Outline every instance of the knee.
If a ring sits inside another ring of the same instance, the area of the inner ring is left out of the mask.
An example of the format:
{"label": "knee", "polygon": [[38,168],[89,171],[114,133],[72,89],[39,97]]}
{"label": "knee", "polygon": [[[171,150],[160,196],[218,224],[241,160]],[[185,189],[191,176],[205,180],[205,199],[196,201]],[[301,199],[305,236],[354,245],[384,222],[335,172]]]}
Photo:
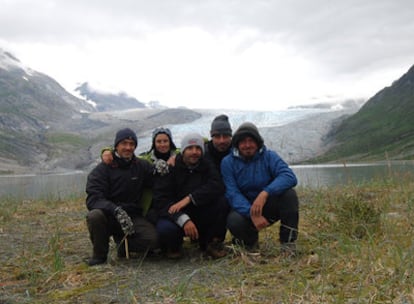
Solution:
{"label": "knee", "polygon": [[298,211],[299,201],[298,202],[298,197],[295,190],[294,189],[290,189],[286,191],[282,196],[283,205],[285,206],[292,211]]}
{"label": "knee", "polygon": [[181,228],[179,227],[174,223],[168,220],[158,220],[156,228],[157,232],[161,238],[177,237],[178,236],[181,234]]}
{"label": "knee", "polygon": [[228,214],[227,219],[227,228],[232,231],[235,230],[239,229],[242,226],[244,226],[245,220],[243,216],[237,212],[233,210]]}
{"label": "knee", "polygon": [[100,209],[93,209],[89,211],[86,217],[86,219],[88,226],[95,225],[103,223],[107,223],[107,218],[103,211]]}

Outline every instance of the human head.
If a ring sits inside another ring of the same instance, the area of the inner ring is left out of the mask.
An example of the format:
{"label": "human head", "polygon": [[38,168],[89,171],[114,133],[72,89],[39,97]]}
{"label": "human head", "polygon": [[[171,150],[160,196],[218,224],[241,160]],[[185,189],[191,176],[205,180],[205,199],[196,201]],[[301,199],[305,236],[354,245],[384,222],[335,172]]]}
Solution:
{"label": "human head", "polygon": [[135,143],[135,149],[137,146],[138,141],[135,132],[133,131],[129,128],[125,128],[120,130],[116,133],[114,144],[115,149],[119,143],[123,140],[128,139],[133,140]]}
{"label": "human head", "polygon": [[153,133],[152,134],[152,145],[151,150],[154,150],[161,153],[167,153],[171,151],[172,150],[176,150],[176,147],[173,141],[172,136],[170,129],[161,127],[154,129]]}
{"label": "human head", "polygon": [[227,152],[231,148],[232,134],[232,130],[227,115],[222,114],[216,117],[212,121],[210,133],[213,146],[218,152]]}
{"label": "human head", "polygon": [[101,151],[101,161],[107,164],[110,164],[113,160],[112,152],[112,148],[110,147],[104,147]]}
{"label": "human head", "polygon": [[232,134],[232,130],[228,119],[228,115],[222,114],[213,119],[211,126],[210,134],[212,137],[217,134],[221,134],[230,136],[230,138]]}
{"label": "human head", "polygon": [[259,132],[257,128],[253,123],[249,122],[246,122],[239,126],[239,127],[236,131],[233,136],[232,143],[233,147],[234,147],[239,150],[239,151],[242,156],[246,156],[248,155],[243,155],[244,145],[242,148],[240,143],[245,143],[246,139],[252,139],[256,145],[257,147],[253,150],[257,150],[263,147],[264,143],[264,141]]}
{"label": "human head", "polygon": [[183,161],[188,165],[195,165],[200,159],[204,153],[204,142],[202,136],[197,133],[189,133],[182,139],[181,148],[181,153],[183,157]]}
{"label": "human head", "polygon": [[129,159],[132,158],[135,149],[136,149],[138,141],[137,140],[136,134],[131,129],[127,128],[118,131],[115,138],[114,145],[116,151],[121,158]]}

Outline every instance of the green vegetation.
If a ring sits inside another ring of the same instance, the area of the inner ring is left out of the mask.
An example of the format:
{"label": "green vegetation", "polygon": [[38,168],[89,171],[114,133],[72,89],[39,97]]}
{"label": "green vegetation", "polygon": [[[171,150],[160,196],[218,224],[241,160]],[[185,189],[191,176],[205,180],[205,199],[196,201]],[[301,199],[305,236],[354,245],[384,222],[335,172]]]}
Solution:
{"label": "green vegetation", "polygon": [[336,145],[324,155],[314,161],[321,163],[338,159],[350,161],[356,159],[360,161],[369,160],[381,160],[385,157],[396,160],[401,159],[414,159],[414,125],[412,121],[414,114],[414,65],[410,70],[391,86],[382,90],[373,97],[355,114],[346,119],[336,128],[329,135],[331,139],[335,141]]}
{"label": "green vegetation", "polygon": [[67,200],[39,201],[21,201],[5,200],[0,202],[0,265],[0,303],[410,303],[414,302],[414,247],[412,242],[414,209],[414,176],[395,176],[391,173],[386,180],[374,180],[365,184],[349,184],[338,187],[314,189],[297,188],[301,203],[300,232],[298,242],[298,254],[295,258],[279,255],[278,226],[274,225],[261,233],[260,246],[260,255],[252,255],[231,246],[229,257],[213,261],[202,257],[191,243],[186,244],[189,256],[179,261],[172,261],[161,258],[139,256],[129,260],[117,260],[115,247],[111,245],[110,262],[105,266],[87,267],[83,260],[90,255],[91,247],[86,227],[84,198],[72,198]]}
{"label": "green vegetation", "polygon": [[79,147],[87,146],[88,142],[85,138],[83,138],[77,134],[63,133],[47,133],[47,139],[48,143],[55,145],[66,145],[70,146]]}

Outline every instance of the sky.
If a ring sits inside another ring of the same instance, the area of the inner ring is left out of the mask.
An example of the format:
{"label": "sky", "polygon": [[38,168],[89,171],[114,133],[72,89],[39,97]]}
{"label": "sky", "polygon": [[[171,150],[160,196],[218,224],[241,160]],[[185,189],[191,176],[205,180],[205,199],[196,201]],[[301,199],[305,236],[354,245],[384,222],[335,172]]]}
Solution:
{"label": "sky", "polygon": [[214,0],[42,0],[0,0],[0,48],[10,52],[28,67],[51,76],[72,94],[77,85],[87,81],[94,88],[107,92],[124,92],[142,102],[158,101],[168,107],[182,106],[191,108],[257,110],[278,110],[293,106],[326,102],[337,102],[348,99],[367,99],[402,76],[414,63],[414,1],[409,0]]}

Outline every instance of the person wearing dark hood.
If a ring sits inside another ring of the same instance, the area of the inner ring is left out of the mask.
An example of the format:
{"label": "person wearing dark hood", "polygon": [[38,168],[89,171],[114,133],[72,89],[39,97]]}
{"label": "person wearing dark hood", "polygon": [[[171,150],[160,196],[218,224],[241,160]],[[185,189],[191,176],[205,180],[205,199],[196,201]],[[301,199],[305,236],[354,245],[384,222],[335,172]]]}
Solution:
{"label": "person wearing dark hood", "polygon": [[179,151],[173,141],[172,133],[169,128],[160,127],[155,129],[152,133],[152,145],[149,151],[140,154],[139,157],[145,159],[154,165],[154,174],[164,175],[168,173],[168,165],[175,165],[175,156]]}
{"label": "person wearing dark hood", "polygon": [[297,183],[297,179],[294,173],[283,159],[275,152],[265,147],[264,141],[257,128],[253,123],[245,122],[233,133],[232,144],[233,148],[231,153],[223,159],[221,166],[222,177],[226,187],[226,196],[232,209],[227,218],[227,227],[233,236],[233,242],[241,245],[250,250],[257,250],[259,242],[259,231],[280,220],[279,240],[281,244],[281,251],[287,254],[296,254],[296,246],[295,242],[298,234],[299,206],[298,198],[294,189]]}
{"label": "person wearing dark hood", "polygon": [[[152,167],[147,161],[136,158],[134,154],[138,142],[135,132],[128,128],[119,130],[116,134],[112,155],[113,159],[110,164],[100,163],[88,175],[86,187],[87,196],[86,201],[88,212],[86,219],[91,241],[93,246],[93,256],[87,263],[91,266],[106,263],[109,247],[109,241],[111,234],[117,244],[118,252],[118,257],[124,257],[129,255],[129,250],[133,252],[147,251],[157,248],[158,240],[155,228],[148,220],[143,217],[143,209],[141,205],[141,199],[144,188],[153,186]],[[125,244],[124,240],[129,244],[127,253]]]}
{"label": "person wearing dark hood", "polygon": [[196,133],[189,133],[182,139],[181,152],[175,159],[175,165],[165,179],[161,179],[153,187],[153,204],[148,214],[153,214],[159,236],[161,249],[171,258],[178,258],[182,256],[183,237],[187,236],[194,241],[198,241],[201,250],[214,258],[219,258],[226,255],[222,241],[217,238],[217,231],[222,231],[225,222],[217,223],[217,216],[220,212],[219,198],[224,195],[224,186],[219,173],[211,162],[203,158],[204,150],[204,142],[202,136]]}
{"label": "person wearing dark hood", "polygon": [[[149,151],[140,154],[138,157],[144,159],[153,165],[153,169],[154,185],[161,179],[165,178],[166,175],[169,174],[169,167],[175,165],[175,158],[179,151],[176,146],[173,140],[172,134],[169,128],[159,127],[154,129],[152,133],[152,145]],[[144,208],[144,212],[150,220],[151,214],[147,215],[147,211],[148,211],[151,205],[152,201],[152,190],[146,189],[143,196],[142,203]]]}

